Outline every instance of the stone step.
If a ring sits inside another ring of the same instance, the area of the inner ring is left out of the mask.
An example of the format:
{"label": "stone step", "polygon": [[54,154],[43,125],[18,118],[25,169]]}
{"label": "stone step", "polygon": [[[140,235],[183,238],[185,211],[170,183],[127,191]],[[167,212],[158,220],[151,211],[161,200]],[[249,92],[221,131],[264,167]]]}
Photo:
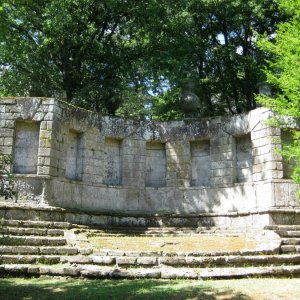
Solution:
{"label": "stone step", "polygon": [[4,236],[0,237],[0,245],[7,245],[14,246],[12,245],[20,246],[18,245],[29,246],[63,246],[67,244],[67,240],[65,238],[57,237],[46,237],[26,236],[16,236],[11,235],[7,236]]}
{"label": "stone step", "polygon": [[284,253],[300,253],[300,246],[294,245],[282,245],[281,248],[281,252]]}
{"label": "stone step", "polygon": [[11,255],[15,254],[22,255],[68,255],[68,256],[80,254],[85,255],[83,254],[88,255],[92,253],[92,249],[82,249],[75,247],[65,247],[67,246],[61,247],[62,246],[54,247],[48,247],[26,246],[0,246],[0,255]]}
{"label": "stone step", "polygon": [[275,230],[273,231],[277,230],[290,231],[297,230],[295,231],[300,231],[300,225],[269,225],[264,227],[266,228],[264,229],[271,230]]}
{"label": "stone step", "polygon": [[300,245],[300,238],[283,238],[282,241],[282,245]]}
{"label": "stone step", "polygon": [[144,257],[112,256],[80,255],[67,256],[65,255],[14,255],[0,255],[0,264],[60,264],[58,263],[82,265],[86,264],[101,265],[103,266],[108,265],[134,267],[158,267],[162,265],[176,267],[189,267],[193,268],[200,267],[229,267],[254,266],[277,265],[285,265],[300,264],[300,255],[275,255],[265,256],[261,255],[255,256],[243,256],[199,257]]}
{"label": "stone step", "polygon": [[99,237],[118,237],[129,236],[150,237],[190,237],[211,236],[219,236],[234,237],[241,236],[241,234],[237,233],[228,233],[228,232],[221,234],[223,233],[186,233],[182,232],[172,233],[162,233],[156,232],[158,233],[151,232],[141,233],[131,232],[127,231],[129,232],[115,232],[117,233],[109,232],[94,232],[90,233],[91,237],[92,235],[96,235]]}
{"label": "stone step", "polygon": [[149,237],[186,237],[199,236],[199,233],[189,233],[191,234],[184,233],[180,233],[180,232],[176,234],[168,233],[137,233],[133,232],[121,233],[111,233],[103,232],[100,232],[96,233],[92,233],[100,237],[113,237],[130,236]]}
{"label": "stone step", "polygon": [[178,267],[179,266],[196,267],[219,266],[225,266],[233,265],[231,266],[254,265],[254,266],[261,265],[267,265],[271,264],[275,265],[290,264],[300,264],[300,255],[273,255],[265,256],[261,255],[253,256],[226,256],[204,257],[165,257],[145,256],[141,257],[125,256],[99,256],[95,255],[87,256],[82,256],[66,257],[61,257],[61,263],[89,264],[106,265],[129,266],[155,266],[166,265]]}
{"label": "stone step", "polygon": [[38,256],[34,255],[0,255],[0,264],[50,264],[59,264],[60,262],[60,256],[51,255],[47,255],[43,256],[43,255]]}
{"label": "stone step", "polygon": [[15,220],[1,219],[0,222],[0,227],[4,226],[17,227],[41,228],[61,229],[70,229],[74,226],[70,223],[66,222],[61,222],[41,221],[35,221],[19,220]]}
{"label": "stone step", "polygon": [[241,256],[258,255],[268,255],[279,254],[279,248],[272,250],[249,250],[227,251],[204,251],[182,252],[177,252],[155,251],[134,251],[112,250],[111,249],[95,250],[93,251],[94,255],[101,256],[117,256],[140,257],[200,257],[205,256],[209,257],[222,256],[237,255]]}
{"label": "stone step", "polygon": [[273,231],[278,234],[281,237],[299,237],[300,239],[300,231],[292,231],[278,230]]}
{"label": "stone step", "polygon": [[[187,236],[200,235],[198,234],[205,235],[219,235],[234,236],[246,233],[246,230],[228,229],[222,229],[214,227],[208,229],[207,227],[192,228],[162,227],[130,227],[128,228],[112,227],[110,228],[98,228],[88,229],[90,234],[93,234],[109,236],[128,235],[151,236]],[[76,233],[84,232],[87,230],[83,228],[78,228]]]}
{"label": "stone step", "polygon": [[38,228],[32,228],[24,227],[26,228],[12,227],[4,227],[0,228],[0,234],[5,235],[22,235],[22,236],[26,235],[45,236],[63,236],[64,234],[64,230],[62,229],[58,229]]}
{"label": "stone step", "polygon": [[120,257],[124,256],[129,257],[194,257],[208,257],[236,255],[241,256],[268,255],[278,254],[280,251],[266,250],[251,250],[229,251],[219,251],[215,252],[207,251],[181,252],[150,251],[133,251],[111,250],[94,250],[91,248],[81,248],[64,246],[60,246],[54,247],[48,246],[26,245],[28,246],[16,245],[0,245],[0,254],[37,254],[60,255],[74,255],[80,253],[84,255],[89,255],[93,253],[96,256],[108,256],[112,257],[116,256]]}
{"label": "stone step", "polygon": [[155,268],[127,268],[87,265],[74,266],[58,264],[60,265],[45,266],[24,264],[4,264],[0,266],[0,273],[19,276],[23,275],[40,276],[38,275],[61,276],[78,276],[98,278],[150,278],[173,279],[197,279],[201,280],[206,279],[224,279],[237,278],[260,277],[275,277],[298,276],[300,273],[300,266],[283,266],[261,267],[221,268],[200,268],[196,269],[184,268],[161,267]]}

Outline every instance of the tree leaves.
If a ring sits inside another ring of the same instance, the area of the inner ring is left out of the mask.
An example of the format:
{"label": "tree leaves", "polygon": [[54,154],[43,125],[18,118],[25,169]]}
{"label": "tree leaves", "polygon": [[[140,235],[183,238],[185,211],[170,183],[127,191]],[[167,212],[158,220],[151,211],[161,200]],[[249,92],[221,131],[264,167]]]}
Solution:
{"label": "tree leaves", "polygon": [[[132,1],[112,0],[99,1],[93,0],[37,1],[3,0],[0,16],[3,26],[0,32],[0,94],[15,96],[47,96],[64,98],[71,103],[100,112],[112,114],[135,107],[135,100],[139,107],[141,99],[147,104],[152,103],[154,115],[161,111],[165,98],[165,111],[182,113],[177,105],[178,99],[170,99],[170,94],[163,95],[169,89],[178,89],[182,80],[190,78],[196,81],[195,92],[198,96],[202,108],[198,116],[243,112],[255,107],[254,94],[257,90],[256,83],[261,80],[262,74],[260,69],[263,64],[263,55],[255,46],[255,34],[265,32],[272,33],[277,22],[281,15],[276,5],[277,0],[255,1],[230,0],[226,1],[204,0],[136,0]],[[166,81],[170,85],[166,88],[161,88]],[[159,109],[155,109],[156,103],[160,103]]]}

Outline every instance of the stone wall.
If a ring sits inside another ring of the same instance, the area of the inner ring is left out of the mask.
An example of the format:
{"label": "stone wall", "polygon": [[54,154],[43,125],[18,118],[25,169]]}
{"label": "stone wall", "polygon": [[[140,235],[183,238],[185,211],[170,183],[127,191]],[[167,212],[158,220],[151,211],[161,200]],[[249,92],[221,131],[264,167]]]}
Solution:
{"label": "stone wall", "polygon": [[258,212],[267,209],[300,207],[295,195],[296,185],[290,180],[284,179],[285,162],[275,149],[281,149],[281,129],[269,127],[265,121],[273,115],[267,108],[259,108],[248,113],[231,117],[220,117],[209,119],[169,122],[137,121],[101,116],[54,99],[26,98],[3,98],[0,103],[0,148],[3,153],[12,154],[15,160],[12,168],[18,184],[18,197],[14,201],[21,203],[34,203],[84,211],[131,214],[168,214],[191,215],[202,213]]}

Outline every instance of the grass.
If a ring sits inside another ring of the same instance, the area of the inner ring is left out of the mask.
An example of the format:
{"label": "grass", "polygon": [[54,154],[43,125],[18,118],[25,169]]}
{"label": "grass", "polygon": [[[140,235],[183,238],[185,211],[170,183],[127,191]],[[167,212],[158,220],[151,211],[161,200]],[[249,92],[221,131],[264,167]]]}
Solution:
{"label": "grass", "polygon": [[153,299],[157,300],[162,299],[168,299],[177,300],[181,299],[202,300],[245,300],[256,299],[263,300],[286,299],[293,300],[300,299],[300,279],[252,279],[230,280],[208,281],[172,280],[89,280],[79,279],[42,277],[40,278],[0,278],[0,299],[19,300],[56,300],[69,299],[76,300],[82,299],[86,300],[99,299],[103,300],[110,299],[118,300],[135,299]]}
{"label": "grass", "polygon": [[177,252],[186,251],[190,252],[195,251],[221,251],[235,251],[249,249],[257,249],[258,245],[255,241],[244,237],[236,237],[238,236],[230,237],[208,236],[201,236],[201,238],[193,236],[189,237],[154,237],[132,236],[111,236],[107,237],[103,236],[104,237],[89,237],[90,245],[98,249],[110,249],[114,250],[119,249],[129,251],[154,251]]}

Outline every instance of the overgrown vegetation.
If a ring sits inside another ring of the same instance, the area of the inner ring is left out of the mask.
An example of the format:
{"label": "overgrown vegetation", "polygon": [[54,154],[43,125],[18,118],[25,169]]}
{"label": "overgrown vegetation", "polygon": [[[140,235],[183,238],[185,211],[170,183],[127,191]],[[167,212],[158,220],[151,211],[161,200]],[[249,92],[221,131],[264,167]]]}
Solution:
{"label": "overgrown vegetation", "polygon": [[276,32],[275,42],[265,37],[259,41],[260,48],[267,53],[268,57],[267,64],[265,71],[268,83],[273,87],[274,93],[273,97],[264,96],[260,95],[259,100],[262,104],[271,108],[278,114],[274,120],[275,126],[280,126],[284,128],[291,128],[293,140],[283,148],[282,154],[288,159],[297,162],[292,177],[296,183],[300,183],[300,133],[299,129],[300,125],[300,47],[299,39],[300,33],[300,0],[281,0],[280,5],[289,17],[288,21],[280,23]]}

